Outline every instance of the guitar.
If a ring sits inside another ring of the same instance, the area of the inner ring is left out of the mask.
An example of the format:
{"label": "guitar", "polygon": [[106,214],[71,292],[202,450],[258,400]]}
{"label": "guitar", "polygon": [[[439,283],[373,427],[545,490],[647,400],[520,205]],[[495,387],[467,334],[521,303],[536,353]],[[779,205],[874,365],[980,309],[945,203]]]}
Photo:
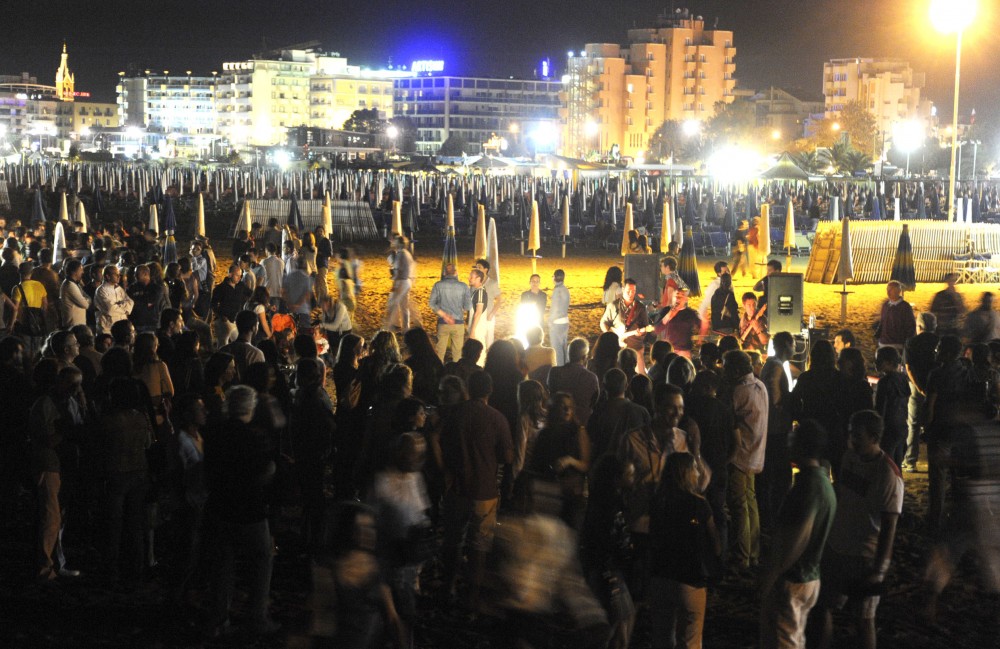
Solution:
{"label": "guitar", "polygon": [[741,343],[745,342],[750,333],[753,329],[753,324],[757,322],[760,317],[765,313],[769,305],[765,303],[764,307],[757,311],[754,316],[752,320],[750,320],[745,331],[743,333],[740,338]]}
{"label": "guitar", "polygon": [[624,326],[619,325],[612,328],[610,330],[618,335],[620,347],[624,348],[626,346],[625,341],[632,337],[645,334],[654,331],[655,328],[653,324],[630,331],[625,331]]}

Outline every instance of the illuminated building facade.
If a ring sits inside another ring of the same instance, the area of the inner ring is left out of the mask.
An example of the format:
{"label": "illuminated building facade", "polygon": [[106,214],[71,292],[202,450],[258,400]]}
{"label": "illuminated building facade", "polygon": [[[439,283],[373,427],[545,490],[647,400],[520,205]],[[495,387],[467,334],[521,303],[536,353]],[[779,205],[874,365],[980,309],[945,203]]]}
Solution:
{"label": "illuminated building facade", "polygon": [[562,91],[563,154],[571,156],[606,155],[616,144],[622,156],[637,158],[643,156],[654,133],[665,120],[706,120],[714,115],[717,102],[732,103],[736,81],[735,50],[732,31],[706,29],[703,17],[691,15],[687,9],[679,9],[674,14],[661,16],[657,28],[629,29],[628,44],[592,43],[568,56]]}
{"label": "illuminated building facade", "polygon": [[558,141],[559,95],[561,84],[553,81],[446,76],[419,76],[411,78],[399,79],[395,82],[395,114],[411,119],[417,128],[416,144],[418,153],[436,155],[443,144],[452,134],[462,137],[468,144],[467,155],[482,153],[483,145],[495,134],[525,146],[529,150],[551,150]]}
{"label": "illuminated building facade", "polygon": [[925,74],[914,71],[906,61],[888,58],[846,58],[832,60],[824,63],[823,78],[823,89],[826,118],[836,119],[846,104],[857,100],[875,117],[878,130],[884,134],[891,134],[895,123],[912,119],[928,120],[933,114],[932,102],[922,97],[921,91],[925,84]]}

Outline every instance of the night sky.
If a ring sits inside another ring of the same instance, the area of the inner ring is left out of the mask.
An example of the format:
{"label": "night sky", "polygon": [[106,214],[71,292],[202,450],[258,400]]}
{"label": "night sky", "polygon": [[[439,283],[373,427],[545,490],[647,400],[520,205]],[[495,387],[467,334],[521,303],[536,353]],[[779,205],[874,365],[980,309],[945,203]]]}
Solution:
{"label": "night sky", "polygon": [[[36,0],[9,0],[0,10],[0,74],[33,73],[44,83],[52,84],[63,38],[67,39],[77,90],[92,92],[95,99],[113,101],[117,72],[130,67],[207,74],[227,60],[243,60],[264,49],[318,39],[324,48],[347,56],[351,62],[376,66],[425,58],[445,59],[447,73],[529,77],[542,57],[550,56],[558,72],[564,67],[566,50],[579,49],[587,42],[624,42],[628,27],[654,25],[657,14],[682,5],[733,32],[738,53],[737,72],[740,87],[765,88],[770,84],[821,95],[822,62],[831,58],[853,56],[893,56],[909,60],[915,69],[927,72],[927,95],[934,100],[943,119],[950,117],[954,74],[954,39],[941,36],[927,24],[926,0],[702,0],[685,4],[642,0],[505,0],[501,2],[442,0],[240,0],[162,0],[155,2],[112,0],[96,3]],[[1000,71],[994,62],[1000,47],[1000,11],[992,0],[980,0],[980,23],[967,32],[963,49],[962,121],[975,106],[979,117],[1000,109]]]}

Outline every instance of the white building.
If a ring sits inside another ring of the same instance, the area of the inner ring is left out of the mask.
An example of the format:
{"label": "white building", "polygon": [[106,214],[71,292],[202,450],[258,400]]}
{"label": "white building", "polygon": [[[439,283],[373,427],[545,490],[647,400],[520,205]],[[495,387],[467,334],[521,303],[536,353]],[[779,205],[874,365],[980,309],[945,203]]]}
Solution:
{"label": "white building", "polygon": [[836,119],[846,104],[857,100],[874,116],[880,133],[891,134],[896,123],[908,120],[928,120],[932,115],[932,102],[922,97],[921,91],[925,84],[925,74],[914,71],[906,61],[889,58],[842,58],[824,62],[823,92],[826,118]]}

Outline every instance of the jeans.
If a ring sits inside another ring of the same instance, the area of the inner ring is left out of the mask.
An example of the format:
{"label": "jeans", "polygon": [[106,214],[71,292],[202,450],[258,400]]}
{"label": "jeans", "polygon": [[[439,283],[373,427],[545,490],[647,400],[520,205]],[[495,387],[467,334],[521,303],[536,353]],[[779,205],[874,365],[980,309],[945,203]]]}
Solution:
{"label": "jeans", "polygon": [[567,361],[569,323],[561,324],[550,324],[549,329],[549,333],[550,345],[554,348],[556,355],[556,367],[562,367]]}
{"label": "jeans", "polygon": [[683,647],[687,649],[701,649],[707,597],[707,588],[690,586],[673,580],[660,577],[652,577],[650,581],[650,595],[652,646],[655,649],[666,647]]}
{"label": "jeans", "polygon": [[920,436],[923,424],[925,399],[925,396],[918,391],[915,385],[911,382],[910,386],[911,390],[911,395],[908,402],[908,427],[907,448],[904,463],[912,467],[916,466],[919,457],[920,449]]}
{"label": "jeans", "polygon": [[741,470],[730,464],[729,475],[728,502],[731,516],[732,546],[733,556],[741,567],[748,567],[759,562],[760,552],[760,532],[759,517],[755,489],[755,475]]}
{"label": "jeans", "polygon": [[768,435],[767,444],[765,450],[765,464],[762,472],[758,477],[756,487],[760,516],[763,527],[769,530],[773,527],[777,519],[777,515],[782,503],[792,484],[791,460],[789,455],[787,435]]}
{"label": "jeans", "polygon": [[214,623],[221,624],[228,620],[235,582],[234,557],[237,552],[247,559],[249,607],[251,622],[257,624],[269,622],[268,601],[272,571],[272,542],[268,523],[266,519],[253,523],[239,523],[227,521],[216,521],[214,540],[216,555],[213,566]]}
{"label": "jeans", "polygon": [[712,477],[704,495],[712,509],[713,515],[723,554],[723,561],[728,553],[729,523],[726,508],[726,504],[728,488],[728,473],[724,470],[712,472]]}
{"label": "jeans", "polygon": [[122,538],[123,527],[127,538],[128,567],[127,574],[133,577],[139,577],[142,571],[143,559],[143,526],[145,515],[145,499],[147,488],[146,471],[134,471],[130,472],[110,474],[107,483],[108,529],[107,563],[113,572],[117,571]]}

